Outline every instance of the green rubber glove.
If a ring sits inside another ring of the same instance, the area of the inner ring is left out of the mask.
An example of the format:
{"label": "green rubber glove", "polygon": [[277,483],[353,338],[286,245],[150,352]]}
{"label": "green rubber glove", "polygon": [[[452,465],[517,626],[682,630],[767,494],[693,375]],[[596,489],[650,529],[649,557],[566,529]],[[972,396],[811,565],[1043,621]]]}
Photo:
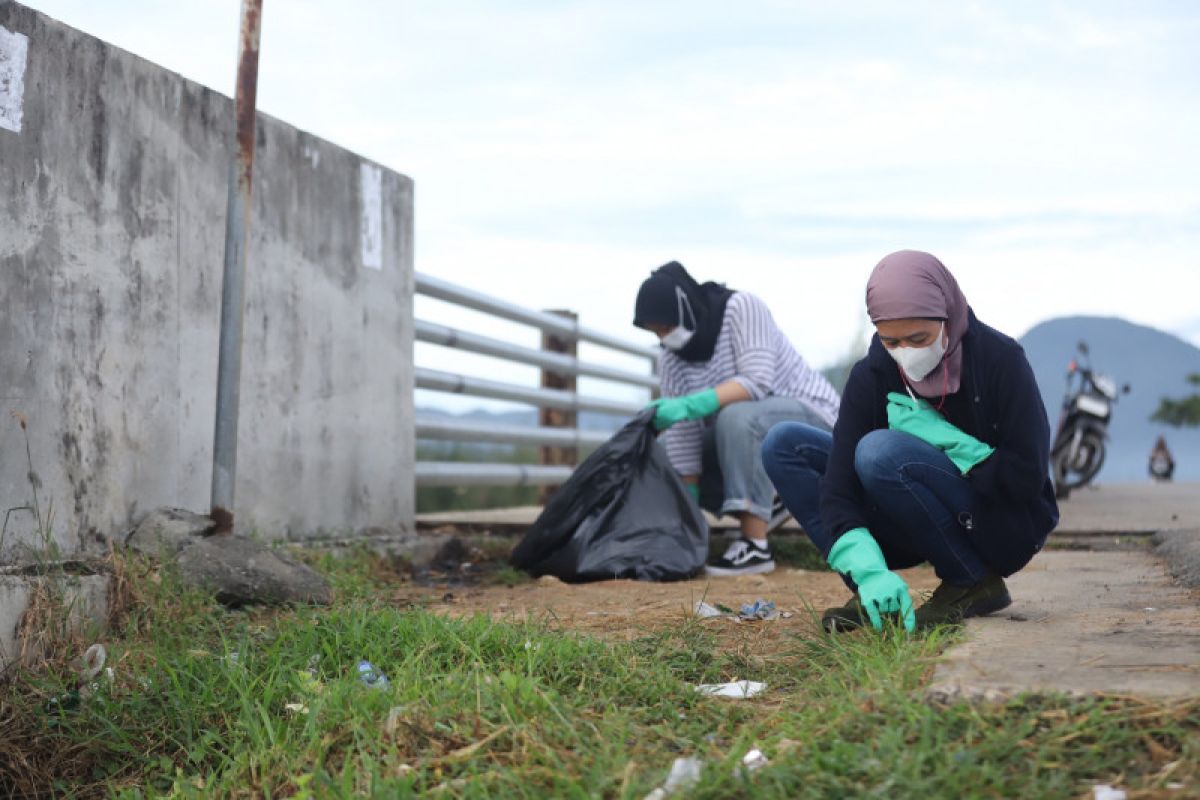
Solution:
{"label": "green rubber glove", "polygon": [[655,429],[661,431],[681,421],[702,419],[719,410],[720,406],[715,389],[710,388],[693,394],[668,398],[660,398],[649,404],[657,410],[654,420]]}
{"label": "green rubber glove", "polygon": [[882,613],[897,613],[901,615],[905,629],[911,632],[915,629],[915,615],[907,584],[895,573],[889,570],[879,546],[866,528],[856,528],[842,535],[835,543],[829,554],[828,563],[838,572],[849,576],[857,584],[860,601],[874,629],[882,629]]}
{"label": "green rubber glove", "polygon": [[687,490],[697,504],[698,506],[700,499],[700,488],[698,484],[693,483],[691,484],[684,484]]}
{"label": "green rubber glove", "polygon": [[964,476],[975,466],[991,456],[995,449],[962,431],[946,420],[928,402],[895,392],[888,394],[887,414],[890,428],[911,434],[944,452],[959,469]]}

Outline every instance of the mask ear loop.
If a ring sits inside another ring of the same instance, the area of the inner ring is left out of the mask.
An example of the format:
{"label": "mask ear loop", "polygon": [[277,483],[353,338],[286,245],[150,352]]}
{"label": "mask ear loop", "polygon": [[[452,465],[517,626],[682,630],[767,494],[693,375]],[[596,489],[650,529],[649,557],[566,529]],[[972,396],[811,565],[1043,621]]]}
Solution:
{"label": "mask ear loop", "polygon": [[[681,287],[676,286],[675,290],[677,298],[677,309],[679,317],[679,325],[690,331],[695,332],[697,329],[696,319],[686,294]],[[691,327],[686,326],[684,318],[684,312],[685,308],[692,321]]]}
{"label": "mask ear loop", "polygon": [[[942,361],[943,373],[943,388],[939,402],[935,409],[938,413],[943,410],[948,393],[948,363],[944,352]],[[907,392],[916,404],[919,402],[910,385],[909,381],[902,368],[897,365],[897,368],[902,380],[902,382]],[[945,322],[943,322],[939,330],[939,339],[945,335]]]}
{"label": "mask ear loop", "polygon": [[[943,410],[948,393],[948,365],[943,361],[943,388],[939,402],[935,409],[938,413]],[[920,403],[912,389],[909,381],[902,368],[896,365],[906,391],[915,403]]]}

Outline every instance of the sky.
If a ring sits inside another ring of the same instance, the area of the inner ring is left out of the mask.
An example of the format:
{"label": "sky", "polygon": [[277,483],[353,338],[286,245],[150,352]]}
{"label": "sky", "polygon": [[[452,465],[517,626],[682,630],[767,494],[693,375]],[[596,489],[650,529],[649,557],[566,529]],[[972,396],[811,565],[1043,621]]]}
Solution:
{"label": "sky", "polygon": [[[261,110],[413,177],[416,188],[416,269],[532,308],[573,308],[585,324],[653,345],[653,336],[630,326],[637,287],[656,265],[679,259],[696,277],[762,295],[785,333],[812,364],[823,367],[844,357],[864,329],[863,290],[871,267],[890,251],[909,247],[933,252],[954,272],[980,318],[1016,337],[1044,319],[1077,313],[1118,316],[1200,340],[1200,3],[1147,1],[859,2],[572,0],[340,0],[264,0],[258,100]],[[40,11],[230,95],[233,89],[239,16],[238,0],[24,0]],[[418,297],[417,316],[533,346],[537,334]],[[416,364],[496,377],[496,363],[417,345]],[[583,357],[629,366],[625,359],[585,346]],[[625,396],[612,385],[583,381],[584,392]],[[530,383],[536,372],[504,367],[504,378]]]}

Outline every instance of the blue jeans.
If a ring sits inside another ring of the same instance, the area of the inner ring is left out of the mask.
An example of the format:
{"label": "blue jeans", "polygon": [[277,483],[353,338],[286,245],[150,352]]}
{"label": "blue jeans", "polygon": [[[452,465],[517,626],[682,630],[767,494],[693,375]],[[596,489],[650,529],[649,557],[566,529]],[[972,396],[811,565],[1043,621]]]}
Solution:
{"label": "blue jeans", "polygon": [[[890,569],[904,568],[929,561],[940,579],[955,585],[971,585],[983,579],[989,568],[969,539],[975,492],[950,459],[939,450],[910,434],[889,430],[875,430],[862,437],[855,450],[855,470],[864,489],[865,514],[871,534],[879,544]],[[819,517],[818,506],[819,485],[833,441],[829,433],[798,423],[782,423],[772,428],[762,445],[762,457],[766,470],[791,514],[798,520],[813,543],[826,558],[834,542]]]}
{"label": "blue jeans", "polygon": [[747,512],[766,521],[770,519],[776,491],[764,468],[760,453],[764,438],[773,427],[790,421],[795,424],[806,423],[824,428],[825,424],[809,406],[797,399],[786,397],[769,397],[762,400],[736,402],[725,407],[717,414],[715,423],[705,427],[701,475],[699,481],[701,507],[718,514],[733,514]]}

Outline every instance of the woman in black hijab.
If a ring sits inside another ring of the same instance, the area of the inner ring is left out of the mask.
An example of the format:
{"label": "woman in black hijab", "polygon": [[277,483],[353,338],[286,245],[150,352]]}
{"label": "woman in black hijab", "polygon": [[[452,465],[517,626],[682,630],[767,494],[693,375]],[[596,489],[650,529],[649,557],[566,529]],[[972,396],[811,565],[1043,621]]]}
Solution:
{"label": "woman in black hijab", "polygon": [[[655,401],[655,423],[670,461],[701,505],[714,513],[738,516],[742,534],[708,570],[711,575],[754,574],[775,569],[767,537],[776,493],[761,463],[760,446],[768,430],[779,421],[801,421],[831,431],[840,399],[830,384],[806,363],[776,325],[765,303],[752,294],[730,290],[720,283],[698,284],[678,262],[671,262],[654,271],[642,285],[636,299],[634,325],[657,334],[663,347],[658,366],[663,397]],[[792,510],[803,525],[805,511]]]}

